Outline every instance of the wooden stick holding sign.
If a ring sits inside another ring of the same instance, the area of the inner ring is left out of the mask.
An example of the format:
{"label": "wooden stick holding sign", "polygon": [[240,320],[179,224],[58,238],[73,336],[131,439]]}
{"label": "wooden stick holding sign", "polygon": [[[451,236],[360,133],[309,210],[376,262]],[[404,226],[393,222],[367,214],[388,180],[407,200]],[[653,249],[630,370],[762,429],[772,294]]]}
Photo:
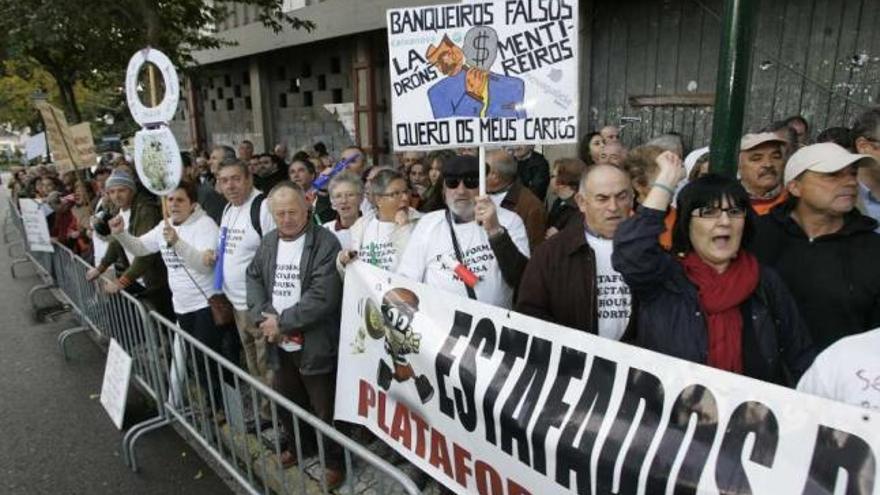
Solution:
{"label": "wooden stick holding sign", "polygon": [[486,182],[486,177],[487,173],[486,170],[487,166],[486,159],[486,153],[485,146],[479,146],[478,158],[479,162],[479,195],[484,197],[487,193]]}
{"label": "wooden stick holding sign", "polygon": [[[150,106],[155,108],[159,104],[157,91],[158,91],[154,64],[151,63],[147,65],[148,77],[148,82],[150,98]],[[162,212],[163,217],[166,227],[169,226],[169,215],[167,201],[167,196],[160,196]]]}

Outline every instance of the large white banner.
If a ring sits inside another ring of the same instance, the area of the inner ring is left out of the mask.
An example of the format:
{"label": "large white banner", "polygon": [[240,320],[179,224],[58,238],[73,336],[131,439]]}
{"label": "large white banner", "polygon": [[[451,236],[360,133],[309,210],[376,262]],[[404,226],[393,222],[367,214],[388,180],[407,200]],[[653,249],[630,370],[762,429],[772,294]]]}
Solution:
{"label": "large white banner", "polygon": [[392,102],[393,137],[395,150],[516,143],[551,144],[576,142],[578,135],[578,0],[485,0],[444,5],[391,9],[387,11]]}
{"label": "large white banner", "polygon": [[880,451],[880,414],[868,411],[629,346],[445,293],[395,276],[359,262],[348,267],[345,283],[336,398],[336,419],[363,424],[409,460],[457,493],[492,494],[614,493],[627,494],[703,493],[708,494],[879,494],[875,481],[876,453]]}

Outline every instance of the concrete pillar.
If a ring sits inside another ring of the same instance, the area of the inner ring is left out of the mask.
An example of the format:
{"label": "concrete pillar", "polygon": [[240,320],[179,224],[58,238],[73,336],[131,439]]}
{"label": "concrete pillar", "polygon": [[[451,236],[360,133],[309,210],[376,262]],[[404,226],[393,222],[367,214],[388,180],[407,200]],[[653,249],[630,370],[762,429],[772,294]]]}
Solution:
{"label": "concrete pillar", "polygon": [[255,153],[262,153],[272,149],[273,145],[272,141],[274,134],[274,123],[272,119],[271,103],[271,94],[269,86],[269,75],[260,56],[250,57],[249,64],[250,96],[251,96],[254,143]]}

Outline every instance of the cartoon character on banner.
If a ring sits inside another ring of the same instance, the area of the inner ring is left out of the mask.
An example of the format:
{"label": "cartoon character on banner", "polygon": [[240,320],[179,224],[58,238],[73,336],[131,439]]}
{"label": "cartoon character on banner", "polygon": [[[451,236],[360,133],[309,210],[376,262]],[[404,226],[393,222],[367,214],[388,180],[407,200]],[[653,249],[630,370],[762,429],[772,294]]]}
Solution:
{"label": "cartoon character on banner", "polygon": [[463,43],[463,50],[445,34],[436,47],[433,43],[427,48],[426,57],[430,64],[437,68],[445,77],[428,89],[428,96],[434,118],[465,117],[508,118],[525,119],[526,115],[524,107],[525,85],[522,79],[490,72],[497,56],[498,44],[498,33],[490,26],[475,26],[466,33]]}
{"label": "cartoon character on banner", "polygon": [[383,339],[385,351],[390,358],[390,364],[383,359],[378,360],[377,382],[382,389],[388,391],[393,380],[397,382],[405,382],[412,379],[421,402],[426,405],[434,395],[434,389],[426,375],[417,375],[406,356],[419,353],[421,341],[421,334],[414,331],[412,325],[419,306],[419,297],[412,291],[405,288],[393,288],[384,293],[380,309],[371,298],[363,298],[359,304],[359,312],[364,318],[364,327],[359,330],[353,347],[355,353],[361,353],[365,350],[364,341],[365,333],[375,340]]}

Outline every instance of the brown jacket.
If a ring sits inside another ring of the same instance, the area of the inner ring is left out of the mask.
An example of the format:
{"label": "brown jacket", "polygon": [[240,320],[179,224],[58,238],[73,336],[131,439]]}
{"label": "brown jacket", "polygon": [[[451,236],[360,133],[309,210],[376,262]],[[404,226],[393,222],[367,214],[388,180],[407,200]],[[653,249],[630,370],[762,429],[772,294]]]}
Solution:
{"label": "brown jacket", "polygon": [[540,319],[594,334],[598,333],[597,304],[597,289],[595,255],[592,249],[587,243],[582,222],[571,222],[568,226],[556,235],[547,240],[533,253],[522,277],[515,310]]}
{"label": "brown jacket", "polygon": [[543,203],[529,189],[524,187],[521,182],[516,181],[510,188],[507,194],[501,202],[501,207],[515,212],[523,221],[529,242],[529,246],[531,253],[544,240],[546,229],[546,214]]}

